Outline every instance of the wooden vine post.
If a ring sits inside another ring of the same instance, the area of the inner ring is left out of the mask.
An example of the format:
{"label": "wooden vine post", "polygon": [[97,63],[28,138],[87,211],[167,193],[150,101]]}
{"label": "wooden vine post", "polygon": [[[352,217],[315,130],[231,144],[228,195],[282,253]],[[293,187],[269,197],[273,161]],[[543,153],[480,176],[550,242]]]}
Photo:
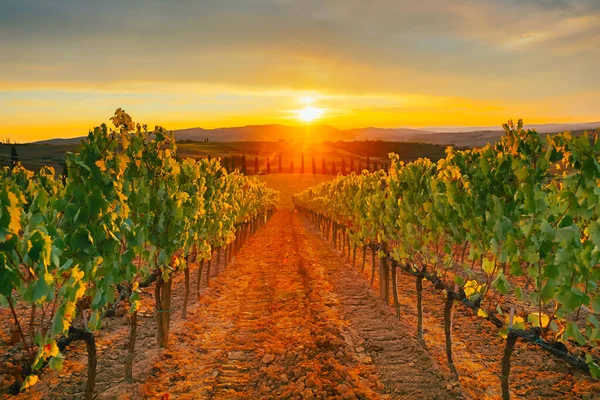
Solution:
{"label": "wooden vine post", "polygon": [[197,279],[196,286],[196,295],[198,300],[200,300],[200,296],[201,280],[202,278],[205,261],[204,259],[201,259],[199,263]]}
{"label": "wooden vine post", "polygon": [[422,297],[423,285],[424,273],[424,269],[419,271],[416,277],[416,283],[417,305],[417,338],[420,342],[424,342],[423,335],[423,316]]}
{"label": "wooden vine post", "polygon": [[510,400],[510,393],[509,380],[511,365],[510,360],[516,344],[518,337],[512,328],[513,328],[514,312],[514,308],[511,308],[510,315],[508,331],[502,361],[501,383],[502,397],[503,400]]}
{"label": "wooden vine post", "polygon": [[380,246],[381,250],[379,270],[380,286],[380,297],[386,304],[389,300],[390,274],[389,267],[387,257],[384,255],[387,254],[387,242],[382,242]]}
{"label": "wooden vine post", "polygon": [[130,330],[128,346],[128,353],[126,357],[125,366],[125,380],[130,383],[133,382],[133,360],[134,356],[136,339],[137,329],[137,318],[138,312],[136,311],[131,314],[130,320]]}
{"label": "wooden vine post", "polygon": [[391,270],[392,274],[392,290],[393,296],[396,315],[396,316],[400,321],[400,306],[398,297],[397,280],[397,272],[398,264],[396,260],[392,259],[392,266]]}
{"label": "wooden vine post", "polygon": [[365,243],[364,242],[362,249],[362,259],[361,272],[364,272],[365,267],[366,263],[367,248],[367,244]]}
{"label": "wooden vine post", "polygon": [[371,251],[371,279],[370,284],[373,285],[374,283],[375,274],[375,270],[377,265],[376,261],[377,259],[377,254],[376,250],[377,246],[373,243],[372,242],[369,246]]}
{"label": "wooden vine post", "polygon": [[451,372],[454,379],[458,381],[458,373],[455,366],[453,361],[452,346],[452,330],[453,314],[455,301],[458,297],[456,291],[446,291],[444,306],[444,322],[445,344],[448,366]]}
{"label": "wooden vine post", "polygon": [[187,261],[186,259],[186,265],[184,271],[184,286],[185,284],[184,298],[182,308],[182,314],[181,316],[183,320],[187,319],[187,310],[189,298],[190,290],[190,281],[189,260],[189,256]]}

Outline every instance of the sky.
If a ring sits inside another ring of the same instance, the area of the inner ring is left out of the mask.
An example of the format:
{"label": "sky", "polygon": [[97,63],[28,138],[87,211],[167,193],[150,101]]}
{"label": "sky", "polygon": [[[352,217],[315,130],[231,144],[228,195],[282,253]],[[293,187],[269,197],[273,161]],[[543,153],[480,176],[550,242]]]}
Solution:
{"label": "sky", "polygon": [[299,117],[308,114],[318,118],[310,123],[329,124],[339,128],[381,127],[500,126],[505,120],[522,118],[528,123],[600,121],[600,0],[589,0],[108,0],[0,0],[0,138],[23,142],[55,137],[85,136],[89,128],[107,121],[116,108],[123,107],[138,122],[174,129],[196,127],[210,128],[272,123],[295,125],[307,123]]}

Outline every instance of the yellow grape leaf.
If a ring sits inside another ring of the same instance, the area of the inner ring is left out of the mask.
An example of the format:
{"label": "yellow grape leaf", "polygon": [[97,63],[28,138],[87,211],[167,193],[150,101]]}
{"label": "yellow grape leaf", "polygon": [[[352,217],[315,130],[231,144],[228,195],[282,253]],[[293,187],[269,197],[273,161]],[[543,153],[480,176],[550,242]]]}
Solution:
{"label": "yellow grape leaf", "polygon": [[[528,322],[532,324],[535,327],[540,327],[542,328],[547,326],[550,320],[549,316],[543,313],[536,312],[528,315]],[[541,322],[542,326],[540,326],[540,320],[541,318]]]}
{"label": "yellow grape leaf", "polygon": [[119,157],[119,166],[121,171],[124,171],[127,167],[127,165],[129,161],[129,157],[125,154],[121,154]]}
{"label": "yellow grape leaf", "polygon": [[71,319],[72,320],[75,315],[75,303],[71,302],[67,302],[64,307],[64,318],[70,323]]}
{"label": "yellow grape leaf", "polygon": [[23,382],[22,387],[21,385],[21,390],[24,390],[29,388],[36,384],[38,380],[38,376],[36,375],[28,375]]}
{"label": "yellow grape leaf", "polygon": [[51,343],[48,343],[43,346],[43,353],[45,357],[54,357],[58,355],[59,354],[59,350],[57,344],[56,346],[56,342],[52,341]]}
{"label": "yellow grape leaf", "polygon": [[[516,330],[524,330],[525,328],[525,322],[523,318],[519,316],[515,315],[513,319],[513,326],[512,328]],[[511,316],[507,315],[506,318],[507,323],[509,323],[510,317]]]}
{"label": "yellow grape leaf", "polygon": [[129,146],[129,139],[127,134],[123,134],[121,137],[121,142],[123,150],[126,150]]}
{"label": "yellow grape leaf", "polygon": [[484,258],[482,265],[482,269],[487,273],[490,274],[494,271],[495,263],[493,260],[489,260],[488,258]]}
{"label": "yellow grape leaf", "polygon": [[135,300],[137,301],[133,301],[130,307],[130,308],[129,312],[132,313],[136,312],[140,309],[141,303],[139,300]]}
{"label": "yellow grape leaf", "polygon": [[479,317],[486,318],[488,317],[488,313],[484,310],[480,308],[479,307],[477,314]]}
{"label": "yellow grape leaf", "polygon": [[107,170],[106,165],[104,160],[97,160],[95,163],[95,165],[103,172]]}
{"label": "yellow grape leaf", "polygon": [[75,282],[80,281],[84,276],[84,272],[80,271],[78,267],[79,266],[75,266],[72,271],[71,275],[73,278]]}
{"label": "yellow grape leaf", "polygon": [[47,285],[51,285],[54,280],[54,279],[53,275],[49,273],[45,273],[44,275],[44,279]]}
{"label": "yellow grape leaf", "polygon": [[80,299],[85,293],[86,288],[84,284],[80,283],[76,293],[76,299]]}
{"label": "yellow grape leaf", "polygon": [[17,196],[12,192],[8,192],[8,197],[10,205],[7,208],[8,213],[10,218],[10,220],[8,228],[10,232],[17,233],[21,230],[21,209],[19,206],[19,200]]}
{"label": "yellow grape leaf", "polygon": [[479,293],[482,286],[481,284],[480,286],[476,280],[468,280],[464,286],[463,290],[464,290],[466,297],[470,297],[474,294]]}

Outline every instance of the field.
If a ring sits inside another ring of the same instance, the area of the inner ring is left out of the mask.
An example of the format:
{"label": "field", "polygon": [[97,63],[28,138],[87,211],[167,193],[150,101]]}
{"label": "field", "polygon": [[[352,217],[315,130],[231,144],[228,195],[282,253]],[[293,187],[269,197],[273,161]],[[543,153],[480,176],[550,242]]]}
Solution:
{"label": "field", "polygon": [[[65,157],[66,152],[71,151],[75,151],[76,146],[70,145],[40,145],[18,144],[14,146],[17,151],[19,161],[28,169],[36,171],[45,165],[54,167],[57,173],[62,173],[62,167]],[[11,162],[11,149],[14,145],[0,144],[0,166],[8,166]]]}
{"label": "field", "polygon": [[292,196],[293,194],[298,193],[308,188],[316,185],[322,182],[332,179],[333,177],[329,175],[322,175],[318,174],[314,175],[310,174],[274,174],[270,175],[259,175],[259,179],[269,187],[274,188],[280,192],[280,196],[279,209],[293,209]]}
{"label": "field", "polygon": [[[271,173],[279,173],[279,157],[281,156],[282,173],[290,173],[292,161],[295,173],[301,172],[302,158],[304,154],[304,173],[312,174],[312,163],[314,158],[318,175],[323,173],[322,164],[325,159],[327,174],[332,174],[333,162],[337,172],[341,171],[343,161],[348,172],[353,165],[355,171],[360,167],[365,168],[369,157],[370,170],[374,168],[374,163],[378,163],[380,169],[387,160],[388,152],[397,152],[406,162],[421,157],[427,157],[435,161],[444,156],[445,146],[439,145],[416,143],[373,141],[369,142],[345,142],[310,144],[300,144],[285,142],[250,142],[210,143],[185,141],[178,143],[178,156],[183,157],[201,158],[210,157],[220,157],[225,165],[232,166],[232,157],[236,168],[242,168],[241,156],[246,156],[246,170],[248,174],[256,174],[255,164],[258,160],[258,171],[267,173],[267,159],[269,160]],[[43,165],[53,166],[58,173],[62,173],[62,167],[66,152],[77,151],[77,146],[72,144],[57,145],[17,144],[15,146],[20,161],[26,168],[36,171]],[[9,165],[12,145],[0,144],[0,166]]]}

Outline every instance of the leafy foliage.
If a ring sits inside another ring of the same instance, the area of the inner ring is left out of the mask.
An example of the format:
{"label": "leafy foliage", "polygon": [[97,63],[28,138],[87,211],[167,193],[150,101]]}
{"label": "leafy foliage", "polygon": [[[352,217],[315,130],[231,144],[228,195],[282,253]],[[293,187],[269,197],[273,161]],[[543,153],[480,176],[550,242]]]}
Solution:
{"label": "leafy foliage", "polygon": [[[128,114],[119,108],[111,119],[115,129],[110,129],[104,124],[92,130],[77,152],[67,155],[68,176],[64,186],[51,168],[43,168],[36,174],[19,165],[1,170],[0,199],[0,303],[10,305],[26,356],[22,389],[32,386],[38,379],[37,373],[47,362],[51,369],[61,370],[64,357],[58,349],[57,338],[67,334],[76,317],[81,317],[85,329],[93,330],[100,328],[102,311],[115,300],[119,287],[130,287],[131,313],[136,312],[140,307],[139,283],[157,269],[166,282],[177,269],[186,268],[185,257],[195,249],[204,258],[210,257],[211,249],[233,242],[237,225],[274,209],[278,199],[276,192],[237,173],[228,174],[217,160],[177,159],[174,137],[160,126],[149,132],[146,126],[136,125]],[[20,325],[22,320],[30,320],[28,329]],[[27,318],[20,317],[17,313],[27,313]]]}
{"label": "leafy foliage", "polygon": [[[535,310],[525,316],[530,325],[542,329],[543,334],[554,332],[556,340],[565,342],[572,338],[581,345],[597,347],[600,337],[597,315],[600,311],[600,293],[597,283],[600,278],[600,142],[597,133],[572,137],[568,132],[543,139],[534,130],[524,130],[522,122],[509,122],[504,125],[505,134],[498,143],[473,150],[446,149],[446,157],[433,164],[429,159],[420,159],[404,164],[396,154],[390,154],[391,166],[388,175],[382,171],[342,176],[295,195],[294,201],[297,206],[319,214],[347,227],[358,242],[388,242],[391,256],[399,262],[420,270],[427,270],[460,289],[468,299],[488,305],[477,314],[483,318],[502,313],[498,299],[505,295],[513,294]],[[588,310],[585,329],[576,326],[574,312],[584,308]],[[594,375],[599,371],[597,364],[588,352],[586,359]],[[513,329],[526,327],[524,317],[519,318]]]}

